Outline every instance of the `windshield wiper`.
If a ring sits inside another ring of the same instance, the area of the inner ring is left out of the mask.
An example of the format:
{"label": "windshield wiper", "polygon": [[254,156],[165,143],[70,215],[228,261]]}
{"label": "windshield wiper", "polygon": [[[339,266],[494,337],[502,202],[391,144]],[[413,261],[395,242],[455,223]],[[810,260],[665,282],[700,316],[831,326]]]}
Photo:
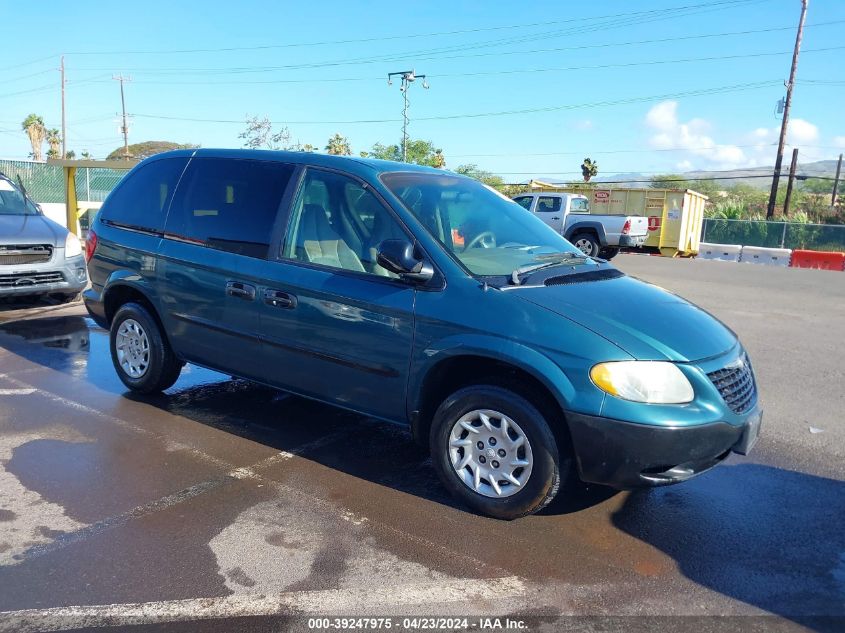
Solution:
{"label": "windshield wiper", "polygon": [[521,285],[520,277],[535,271],[542,269],[559,265],[572,260],[585,260],[589,258],[582,253],[568,252],[563,252],[537,256],[535,259],[545,259],[550,260],[541,263],[523,266],[512,271],[510,282],[514,285]]}

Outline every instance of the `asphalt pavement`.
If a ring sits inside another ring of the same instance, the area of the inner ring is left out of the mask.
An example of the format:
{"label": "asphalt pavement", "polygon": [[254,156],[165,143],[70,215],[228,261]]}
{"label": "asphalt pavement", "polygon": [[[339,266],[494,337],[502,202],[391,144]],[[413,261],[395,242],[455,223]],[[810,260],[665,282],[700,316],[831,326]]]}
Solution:
{"label": "asphalt pavement", "polygon": [[93,325],[80,305],[0,309],[0,438],[0,631],[120,628],[141,631],[209,631],[309,629],[308,616],[471,616],[469,628],[485,630],[481,616],[525,620],[535,630],[842,630],[845,619],[845,369],[845,274],[640,256],[620,256],[613,262],[626,272],[683,295],[722,319],[742,337],[754,363],[765,408],[763,436],[750,457],[733,456],[714,470],[678,486],[632,493],[585,486],[539,515],[508,523],[478,516],[453,501],[439,483],[426,457],[404,429],[191,366],[164,396],[140,397],[127,393],[110,364],[107,332]]}

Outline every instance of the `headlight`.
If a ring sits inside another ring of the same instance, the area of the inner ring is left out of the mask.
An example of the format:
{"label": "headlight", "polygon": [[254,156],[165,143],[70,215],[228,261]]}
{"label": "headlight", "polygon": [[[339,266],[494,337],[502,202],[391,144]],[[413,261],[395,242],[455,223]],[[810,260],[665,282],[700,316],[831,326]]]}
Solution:
{"label": "headlight", "polygon": [[81,243],[77,236],[70,232],[68,232],[65,245],[65,257],[68,258],[80,255],[82,254],[82,250]]}
{"label": "headlight", "polygon": [[694,390],[686,377],[673,363],[652,361],[623,361],[596,364],[590,371],[590,377],[597,386],[608,394],[630,401],[660,404],[679,404],[691,402],[694,397]]}

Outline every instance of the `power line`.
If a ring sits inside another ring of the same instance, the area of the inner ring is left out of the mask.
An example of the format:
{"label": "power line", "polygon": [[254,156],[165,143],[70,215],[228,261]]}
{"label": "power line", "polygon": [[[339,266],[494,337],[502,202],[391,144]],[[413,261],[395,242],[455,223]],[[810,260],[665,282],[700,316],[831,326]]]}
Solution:
{"label": "power line", "polygon": [[[537,73],[556,72],[565,72],[656,65],[662,65],[755,58],[792,54],[791,50],[784,51],[751,53],[730,55],[651,60],[635,62],[614,63],[585,66],[581,65],[564,67],[530,68],[459,73],[429,74],[430,77],[435,77],[439,79]],[[305,83],[324,83],[370,81],[383,81],[383,76],[366,76],[368,77],[318,78],[254,80],[240,81],[234,80],[222,81],[218,80],[206,81],[149,81],[143,80],[137,83],[152,85],[223,85]],[[845,45],[812,49],[806,49],[804,53],[825,52],[845,49]],[[89,80],[95,84],[99,81]]]}
{"label": "power line", "polygon": [[[597,30],[606,30],[614,26],[627,26],[640,23],[679,17],[676,13],[669,13],[665,15],[661,14],[646,20],[621,20],[611,25],[605,24],[591,28],[566,31],[556,31],[517,38],[501,39],[471,44],[463,43],[459,45],[441,48],[419,50],[349,59],[349,57],[326,61],[301,63],[270,67],[237,67],[225,69],[209,68],[200,69],[172,68],[168,72],[181,73],[185,72],[208,73],[212,74],[222,72],[232,73],[249,72],[264,72],[268,70],[276,70],[309,69],[353,65],[394,62],[410,59],[419,59],[421,55],[448,55],[452,58],[463,57],[468,55],[450,55],[453,53],[462,53],[468,50],[497,47],[542,39],[546,39],[568,35],[582,35]],[[161,73],[161,69],[136,67],[128,69],[136,73],[148,70]],[[435,57],[424,57],[421,59],[438,59]],[[763,0],[745,0],[758,2]],[[93,70],[91,66],[84,70]],[[505,52],[495,54],[508,54]]]}
{"label": "power line", "polygon": [[[569,104],[536,108],[518,109],[502,111],[420,117],[416,119],[426,121],[477,118],[548,112],[615,105],[620,105],[684,97],[701,96],[758,89],[780,84],[778,79],[765,81],[697,89],[692,91],[669,93],[664,94],[578,104]],[[363,119],[359,120],[310,121],[272,121],[273,124],[288,125],[309,125],[314,124],[333,125],[387,123],[398,122],[402,119]],[[218,119],[206,119],[137,113],[133,113],[134,117],[143,118],[205,123],[242,124],[244,120]]]}
{"label": "power line", "polygon": [[709,2],[641,11],[575,18],[528,23],[504,25],[447,31],[370,37],[350,39],[235,47],[225,47],[213,48],[106,51],[72,51],[65,54],[90,56],[105,55],[137,55],[182,54],[225,52],[250,51],[364,43],[434,37],[498,31],[522,28],[546,27],[551,25],[568,24],[609,19],[629,18],[633,16],[664,16],[673,12],[696,9],[712,9],[718,7],[729,8],[757,3],[762,0],[725,0],[721,2]]}

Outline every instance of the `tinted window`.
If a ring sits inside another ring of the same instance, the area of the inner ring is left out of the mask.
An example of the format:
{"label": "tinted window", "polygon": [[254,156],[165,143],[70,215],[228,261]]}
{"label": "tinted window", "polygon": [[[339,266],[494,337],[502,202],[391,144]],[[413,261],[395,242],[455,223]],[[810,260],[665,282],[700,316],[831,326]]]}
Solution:
{"label": "tinted window", "polygon": [[261,161],[207,158],[199,158],[191,161],[180,186],[167,221],[167,234],[218,249],[249,256],[263,258],[267,256],[272,230],[283,193],[294,170],[292,165]]}
{"label": "tinted window", "polygon": [[180,176],[188,160],[187,158],[171,158],[154,161],[130,173],[108,197],[101,212],[101,218],[119,225],[159,232],[163,231],[167,210]]}
{"label": "tinted window", "polygon": [[294,205],[284,249],[284,256],[301,261],[383,276],[394,276],[376,263],[378,245],[385,239],[408,238],[397,221],[372,192],[355,180],[339,174],[309,169]]}
{"label": "tinted window", "polygon": [[560,211],[562,204],[562,198],[547,196],[545,197],[539,197],[537,205],[536,212],[555,212]]}
{"label": "tinted window", "polygon": [[533,198],[529,196],[525,196],[523,197],[519,197],[514,199],[518,204],[528,210],[530,208]]}

